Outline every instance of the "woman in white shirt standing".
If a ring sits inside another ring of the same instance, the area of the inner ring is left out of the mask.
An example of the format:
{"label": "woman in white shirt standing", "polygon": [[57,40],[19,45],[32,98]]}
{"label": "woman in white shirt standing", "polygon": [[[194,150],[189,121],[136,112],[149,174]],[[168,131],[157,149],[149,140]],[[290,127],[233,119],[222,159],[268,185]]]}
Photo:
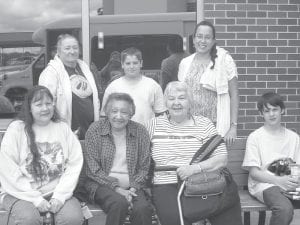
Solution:
{"label": "woman in white shirt standing", "polygon": [[0,159],[0,178],[2,193],[0,200],[4,208],[10,212],[9,219],[16,224],[25,225],[39,225],[42,221],[39,213],[49,212],[53,212],[56,225],[66,224],[71,225],[82,225],[83,219],[79,201],[72,197],[82,167],[83,159],[81,147],[80,143],[67,124],[60,120],[55,108],[52,95],[46,87],[40,86],[36,86],[29,91],[27,95],[21,112],[17,119],[10,124],[4,136],[1,144]]}
{"label": "woman in white shirt standing", "polygon": [[227,144],[232,144],[237,135],[237,123],[239,99],[238,90],[237,68],[229,52],[222,48],[216,46],[216,34],[214,26],[209,21],[202,21],[196,25],[193,37],[193,41],[196,52],[182,60],[179,66],[178,76],[178,80],[187,83],[193,94],[194,102],[192,106],[191,105],[192,114],[197,116],[201,115],[207,117],[215,123],[218,133],[223,136]]}

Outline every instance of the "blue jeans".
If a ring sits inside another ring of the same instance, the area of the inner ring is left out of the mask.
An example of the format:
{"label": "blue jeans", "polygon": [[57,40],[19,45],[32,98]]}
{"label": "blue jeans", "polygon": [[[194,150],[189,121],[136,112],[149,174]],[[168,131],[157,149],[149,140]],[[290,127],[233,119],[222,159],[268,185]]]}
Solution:
{"label": "blue jeans", "polygon": [[299,200],[293,201],[288,198],[282,194],[280,188],[276,186],[273,186],[263,191],[263,198],[266,205],[271,209],[272,213],[270,220],[270,225],[289,225],[292,221],[294,213],[294,207],[296,208],[300,208],[300,202]]}
{"label": "blue jeans", "polygon": [[[10,225],[16,224],[17,225],[42,225],[42,219],[38,210],[32,203],[27,201],[21,200],[17,201],[17,199],[10,195],[6,195],[3,200],[3,205],[5,210],[9,211],[12,206],[9,222]],[[82,225],[83,221],[83,217],[79,201],[73,197],[71,199],[67,200],[61,209],[54,216],[56,225]]]}

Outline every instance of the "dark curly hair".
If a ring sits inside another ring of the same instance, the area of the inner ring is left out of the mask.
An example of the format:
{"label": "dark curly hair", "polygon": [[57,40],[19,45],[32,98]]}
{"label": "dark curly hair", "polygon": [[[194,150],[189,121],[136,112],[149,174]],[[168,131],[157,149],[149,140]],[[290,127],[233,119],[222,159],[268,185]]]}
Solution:
{"label": "dark curly hair", "polygon": [[[213,39],[217,38],[216,37],[216,33],[214,25],[208,21],[202,21],[200,22],[196,25],[196,26],[194,30],[193,37],[195,38],[197,31],[197,29],[201,26],[207,26],[211,28],[212,30],[213,35]],[[215,43],[212,47],[210,53],[211,59],[213,63],[213,64],[210,68],[210,69],[214,69],[215,64],[215,60],[218,56],[217,55],[217,50],[216,48],[217,44]]]}
{"label": "dark curly hair", "polygon": [[[30,89],[25,97],[25,100],[22,106],[22,108],[20,112],[17,117],[17,119],[23,121],[25,125],[25,131],[27,138],[30,150],[32,154],[33,159],[32,160],[32,166],[34,179],[37,181],[40,181],[42,177],[42,166],[40,162],[40,154],[37,146],[35,140],[35,134],[33,130],[32,125],[34,124],[34,120],[31,111],[31,103],[36,102],[44,98],[45,97],[49,98],[53,101],[54,100],[52,95],[50,92],[46,87],[42,86],[36,86],[31,89]],[[54,113],[51,119],[52,121],[56,122],[60,121],[60,117],[57,111],[55,105],[54,108]]]}

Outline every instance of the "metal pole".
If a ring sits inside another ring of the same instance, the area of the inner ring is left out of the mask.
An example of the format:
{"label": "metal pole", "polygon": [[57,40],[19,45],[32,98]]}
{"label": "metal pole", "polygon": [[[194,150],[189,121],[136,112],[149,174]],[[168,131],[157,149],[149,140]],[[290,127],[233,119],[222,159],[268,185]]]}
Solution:
{"label": "metal pole", "polygon": [[196,17],[197,23],[198,23],[204,20],[204,0],[197,0],[197,6]]}
{"label": "metal pole", "polygon": [[89,0],[82,0],[82,49],[83,61],[84,61],[88,64],[86,65],[90,65],[90,36],[89,17]]}

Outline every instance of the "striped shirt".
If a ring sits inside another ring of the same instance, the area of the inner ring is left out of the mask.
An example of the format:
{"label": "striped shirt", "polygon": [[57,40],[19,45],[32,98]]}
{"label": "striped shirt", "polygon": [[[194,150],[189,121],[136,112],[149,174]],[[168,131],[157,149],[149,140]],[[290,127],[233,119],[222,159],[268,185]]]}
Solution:
{"label": "striped shirt", "polygon": [[[217,133],[217,132],[213,124],[208,118],[201,116],[194,116],[194,125],[182,126],[171,124],[166,116],[161,116],[152,119],[146,126],[149,132],[152,146],[152,155],[156,166],[181,166],[189,164],[190,161],[197,150],[211,137]],[[177,176],[175,171],[162,171],[154,173],[154,184],[158,184],[177,183]],[[226,145],[223,143],[214,150],[210,157],[213,157],[217,155],[227,155]]]}

